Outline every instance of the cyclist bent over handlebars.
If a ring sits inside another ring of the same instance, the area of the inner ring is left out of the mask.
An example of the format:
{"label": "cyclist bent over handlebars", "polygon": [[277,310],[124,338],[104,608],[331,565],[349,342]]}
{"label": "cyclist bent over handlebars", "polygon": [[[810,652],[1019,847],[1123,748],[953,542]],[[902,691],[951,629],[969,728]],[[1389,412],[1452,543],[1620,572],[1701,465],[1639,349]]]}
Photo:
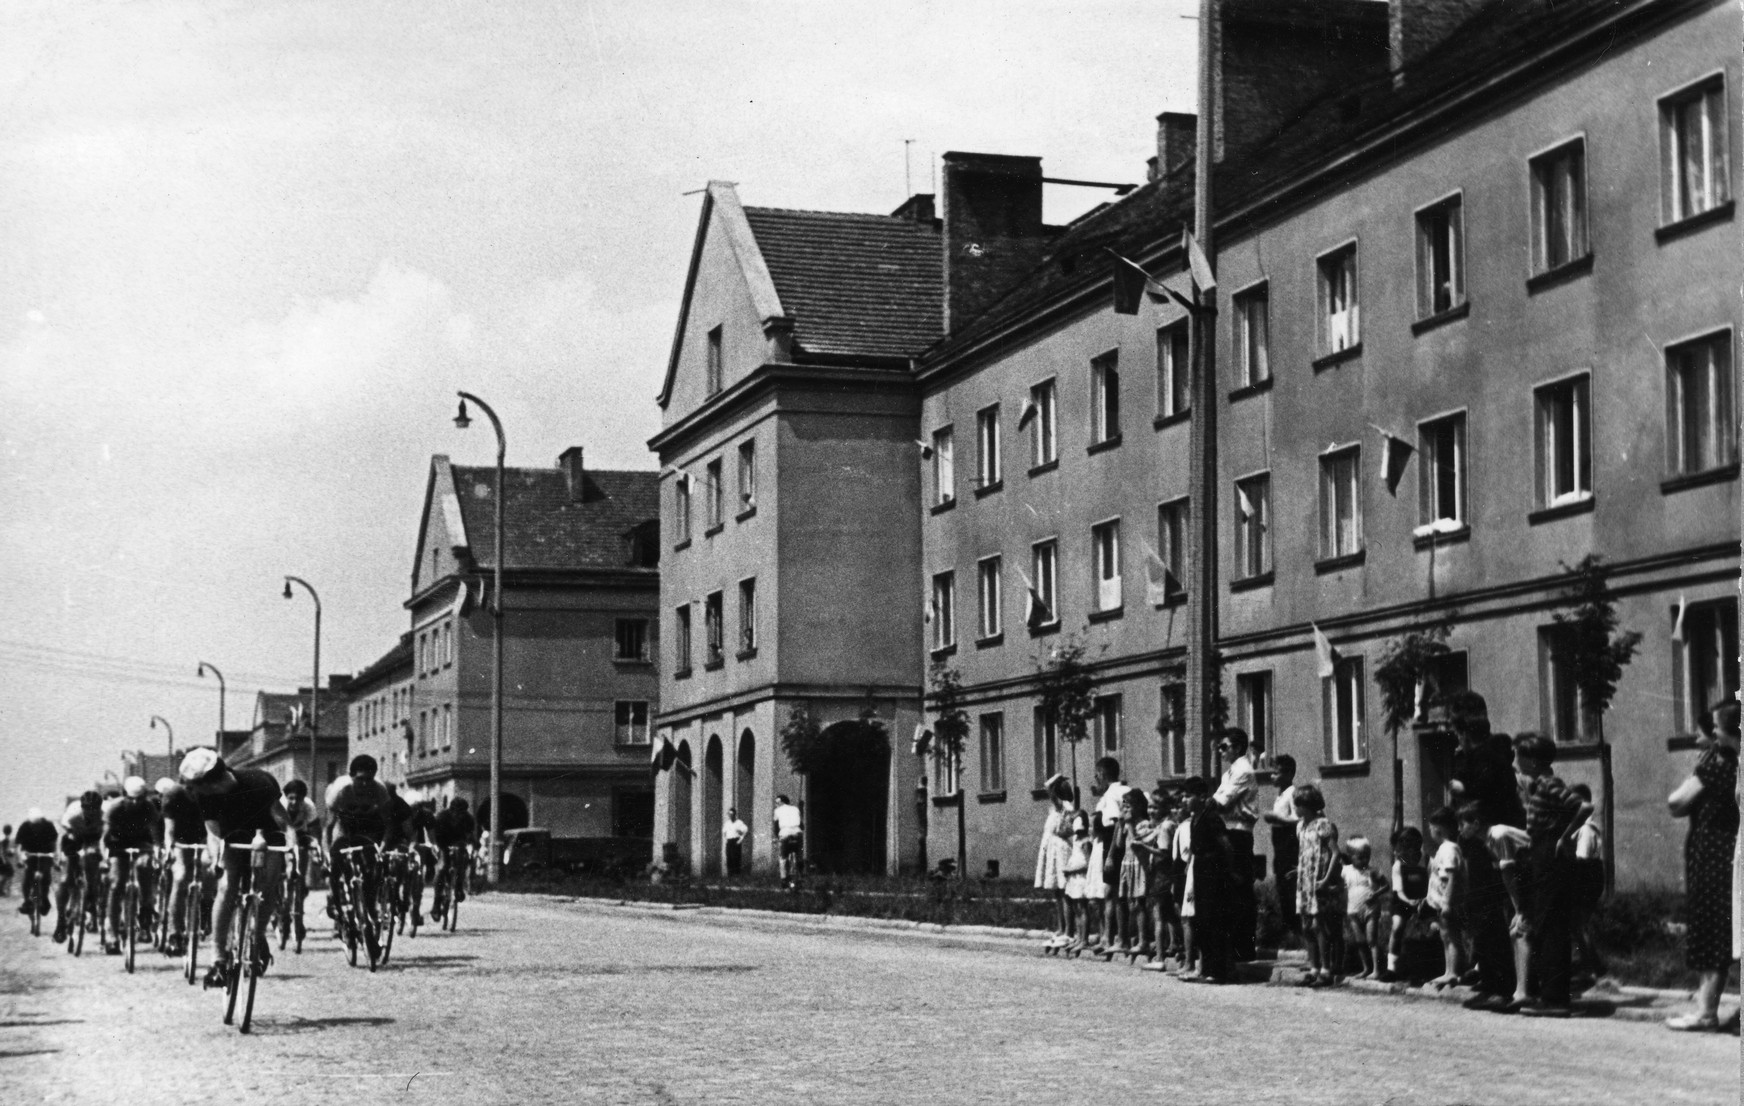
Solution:
{"label": "cyclist bent over handlebars", "polygon": [[[257,832],[263,833],[269,846],[283,846],[288,819],[280,799],[281,789],[273,775],[258,769],[232,769],[211,748],[195,748],[183,760],[179,773],[206,826],[209,848],[222,866],[223,877],[214,911],[215,960],[208,975],[208,985],[222,985],[230,969],[230,932],[243,880],[250,869],[252,853],[246,848],[229,848],[225,845],[250,846]],[[265,884],[254,888],[262,898],[262,917],[272,918],[283,878],[283,852],[267,851],[260,877]],[[262,971],[271,960],[265,926],[261,926],[254,955]]]}
{"label": "cyclist bent over handlebars", "polygon": [[[360,754],[350,761],[349,775],[330,784],[325,796],[329,819],[326,827],[330,877],[329,884],[328,913],[337,921],[353,856],[360,862],[364,902],[360,905],[366,913],[374,911],[377,881],[376,858],[389,830],[390,795],[385,787],[376,780],[377,760],[368,754]],[[353,854],[342,851],[361,846],[363,851]]]}
{"label": "cyclist bent over handlebars", "polygon": [[[105,952],[110,955],[120,955],[123,936],[123,906],[129,875],[127,849],[139,849],[146,857],[161,842],[162,830],[159,813],[148,797],[145,779],[131,775],[123,783],[123,796],[103,805],[104,834],[102,839],[110,876],[108,909],[110,922]],[[141,916],[136,920],[148,933],[151,927],[150,914],[153,903],[151,869],[148,864],[136,860],[139,875]]]}
{"label": "cyclist bent over handlebars", "polygon": [[57,944],[66,940],[70,929],[68,914],[70,893],[81,878],[91,890],[87,906],[96,910],[95,890],[99,885],[98,847],[102,836],[102,795],[93,789],[83,792],[77,803],[69,805],[60,820],[61,836],[59,848],[66,861],[66,873],[56,890],[56,906],[57,916],[54,940]]}

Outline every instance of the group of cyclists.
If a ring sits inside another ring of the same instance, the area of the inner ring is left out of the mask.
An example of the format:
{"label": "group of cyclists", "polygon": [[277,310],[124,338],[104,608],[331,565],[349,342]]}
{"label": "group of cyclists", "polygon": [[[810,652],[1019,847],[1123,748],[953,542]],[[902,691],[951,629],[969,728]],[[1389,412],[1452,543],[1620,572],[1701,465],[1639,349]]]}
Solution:
{"label": "group of cyclists", "polygon": [[323,824],[302,780],[279,781],[267,771],[232,767],[212,748],[196,748],[183,756],[176,778],[163,777],[152,787],[136,775],[108,794],[86,790],[54,823],[33,807],[12,838],[23,875],[21,912],[38,934],[53,887],[54,940],[79,953],[87,930],[97,932],[108,955],[126,954],[132,971],[134,947],[142,940],[173,957],[186,957],[188,982],[195,982],[198,945],[209,927],[214,951],[205,986],[235,989],[238,977],[258,978],[272,961],[269,938],[276,930],[282,948],[294,937],[299,953],[305,936],[304,901],[312,871],[325,869],[328,885],[327,913],[355,963],[360,944],[373,967],[384,957],[396,926],[421,927],[424,886],[436,887],[431,917],[450,928],[464,898],[478,844],[478,825],[464,798],[455,798],[438,812],[433,801],[410,803],[377,778],[377,761],[359,754],[325,792],[328,817]]}

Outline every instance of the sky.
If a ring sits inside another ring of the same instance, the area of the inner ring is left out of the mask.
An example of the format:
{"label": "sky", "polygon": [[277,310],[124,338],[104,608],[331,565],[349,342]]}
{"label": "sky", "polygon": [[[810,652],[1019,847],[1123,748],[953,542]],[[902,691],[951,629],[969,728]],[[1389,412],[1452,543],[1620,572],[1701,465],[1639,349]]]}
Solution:
{"label": "sky", "polygon": [[[705,183],[730,179],[747,205],[886,212],[930,185],[938,154],[951,150],[1040,155],[1050,177],[1142,182],[1159,111],[1193,111],[1195,0],[885,0],[877,4],[831,0],[568,0],[315,0],[209,3],[10,0],[0,7],[0,665],[0,821],[13,823],[120,769],[122,750],[166,748],[165,719],[184,748],[217,730],[218,684],[195,674],[202,660],[226,673],[228,728],[249,726],[256,690],[290,690],[310,679],[313,607],[305,593],[282,599],[283,575],[304,576],[322,596],[322,669],[350,673],[377,659],[408,626],[405,600],[430,456],[488,466],[495,442],[483,420],[464,433],[451,426],[457,387],[480,393],[504,419],[510,465],[549,466],[566,446],[584,445],[589,467],[650,469],[660,386]],[[1062,222],[1108,194],[1050,186],[1046,216]]]}

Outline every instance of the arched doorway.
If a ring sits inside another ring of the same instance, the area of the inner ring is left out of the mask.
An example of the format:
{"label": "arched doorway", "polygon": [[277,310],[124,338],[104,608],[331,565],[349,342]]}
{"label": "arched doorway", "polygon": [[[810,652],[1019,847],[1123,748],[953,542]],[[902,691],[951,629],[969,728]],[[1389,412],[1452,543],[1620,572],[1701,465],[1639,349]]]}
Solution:
{"label": "arched doorway", "polygon": [[[505,833],[511,830],[529,827],[529,813],[525,801],[511,792],[500,792],[502,804],[502,819],[501,828]],[[478,806],[477,817],[480,828],[489,830],[492,802],[490,798],[485,798]]]}
{"label": "arched doorway", "polygon": [[734,803],[741,819],[749,824],[753,821],[755,789],[755,738],[750,728],[741,733],[738,745],[734,797]]}
{"label": "arched doorway", "polygon": [[822,756],[807,780],[807,856],[810,867],[820,872],[877,874],[885,870],[886,806],[890,760],[890,742],[885,728],[857,719],[828,727],[821,735]]}
{"label": "arched doorway", "polygon": [[680,860],[688,866],[692,860],[691,838],[692,828],[692,796],[694,775],[692,751],[687,740],[679,744],[675,765],[671,773],[672,786],[670,814],[671,841],[675,842]]}
{"label": "arched doorway", "polygon": [[722,741],[718,735],[710,735],[707,741],[702,779],[703,792],[702,813],[705,849],[702,868],[704,875],[719,875],[722,867],[723,839],[721,831],[724,821],[723,799],[724,757]]}

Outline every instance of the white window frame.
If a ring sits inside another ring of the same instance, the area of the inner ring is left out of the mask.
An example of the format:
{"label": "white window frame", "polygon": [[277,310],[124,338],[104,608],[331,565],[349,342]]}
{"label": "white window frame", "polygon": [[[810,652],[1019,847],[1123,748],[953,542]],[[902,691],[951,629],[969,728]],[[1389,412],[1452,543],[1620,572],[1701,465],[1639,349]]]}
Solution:
{"label": "white window frame", "polygon": [[1058,540],[1056,536],[1035,541],[1031,546],[1031,566],[1032,582],[1037,595],[1043,601],[1053,618],[1043,626],[1057,626],[1062,618],[1058,600]]}
{"label": "white window frame", "polygon": [[737,454],[738,458],[737,479],[741,513],[756,506],[756,442],[754,438],[739,444]]}
{"label": "white window frame", "polygon": [[[1468,411],[1463,408],[1422,420],[1417,424],[1418,444],[1419,523],[1414,530],[1415,537],[1455,532],[1466,528],[1470,517],[1469,510]],[[1439,480],[1442,472],[1450,469],[1453,477],[1453,515],[1443,513],[1442,490]],[[1451,463],[1444,461],[1438,456],[1440,451],[1438,435],[1443,427],[1452,428]]]}
{"label": "white window frame", "polygon": [[[1462,191],[1457,190],[1417,209],[1415,216],[1417,252],[1417,318],[1426,319],[1457,309],[1465,302],[1465,244]],[[1445,254],[1447,269],[1446,281],[1437,280],[1436,265],[1439,253]],[[1446,303],[1437,303],[1438,295],[1445,290]]]}
{"label": "white window frame", "polygon": [[[1669,226],[1720,207],[1730,199],[1730,125],[1727,110],[1728,99],[1724,70],[1717,70],[1658,98],[1661,150],[1661,172],[1662,226]],[[1703,177],[1693,196],[1687,187],[1690,163],[1686,156],[1688,139],[1679,125],[1678,110],[1696,101],[1702,105],[1697,138],[1703,149],[1698,160]]]}
{"label": "white window frame", "polygon": [[[1737,397],[1735,393],[1735,355],[1731,328],[1726,327],[1666,344],[1664,352],[1666,371],[1667,419],[1666,455],[1669,475],[1676,477],[1715,471],[1738,463],[1737,416]],[[1698,392],[1689,388],[1689,378],[1700,371],[1703,376],[1699,393],[1706,409],[1706,417],[1699,419],[1691,411],[1691,397]],[[1684,359],[1699,351],[1708,353],[1704,368]],[[1701,456],[1704,442],[1708,447],[1706,457]]]}
{"label": "white window frame", "polygon": [[[1725,596],[1721,598],[1688,603],[1684,616],[1683,641],[1673,641],[1674,690],[1678,708],[1678,732],[1684,734],[1698,733],[1700,717],[1717,703],[1735,695],[1738,689],[1739,643],[1739,608],[1736,596]],[[1697,694],[1697,675],[1705,675],[1713,680],[1713,689],[1705,694]],[[1670,612],[1674,627],[1677,608],[1673,603]]]}
{"label": "white window frame", "polygon": [[984,793],[1002,792],[1005,788],[1005,750],[1004,745],[1003,712],[990,712],[978,716],[980,790]]}
{"label": "white window frame", "polygon": [[454,741],[453,708],[451,704],[443,704],[443,748],[446,752],[452,748]]}
{"label": "white window frame", "polygon": [[1270,379],[1269,352],[1269,280],[1263,279],[1234,292],[1232,296],[1235,318],[1238,379],[1243,387],[1251,387]]}
{"label": "white window frame", "polygon": [[1032,385],[1030,391],[1030,402],[1036,406],[1036,414],[1030,424],[1030,436],[1032,468],[1043,466],[1057,461],[1057,387],[1056,378],[1049,378]]}
{"label": "white window frame", "polygon": [[1187,776],[1190,771],[1185,713],[1186,701],[1186,685],[1180,681],[1161,684],[1159,691],[1159,730],[1163,745],[1164,772],[1167,777],[1176,778]]}
{"label": "white window frame", "polygon": [[1367,762],[1365,659],[1360,653],[1337,657],[1333,676],[1321,678],[1324,751],[1327,764],[1356,764]]}
{"label": "white window frame", "polygon": [[[652,713],[650,700],[614,700],[614,744],[619,747],[638,747],[651,745],[651,723]],[[641,720],[637,721],[637,707],[641,708]]]}
{"label": "white window frame", "polygon": [[1060,773],[1061,763],[1059,754],[1060,748],[1056,715],[1037,704],[1032,711],[1032,735],[1034,750],[1034,787],[1040,790],[1052,775]]}
{"label": "white window frame", "polygon": [[1358,240],[1352,238],[1316,256],[1317,318],[1317,346],[1320,356],[1331,356],[1361,345],[1360,308],[1361,303]]}
{"label": "white window frame", "polygon": [[743,654],[755,651],[758,644],[757,621],[757,582],[754,576],[741,579],[738,583],[739,615],[739,653]]}
{"label": "white window frame", "polygon": [[954,569],[933,573],[931,586],[932,646],[934,650],[948,649],[955,645],[955,614]]}
{"label": "white window frame", "polygon": [[724,459],[718,456],[706,464],[704,478],[706,499],[706,529],[712,532],[724,525],[724,497],[722,485],[724,478]]}
{"label": "white window frame", "polygon": [[1158,328],[1155,334],[1157,385],[1157,417],[1170,418],[1189,412],[1191,406],[1190,335],[1188,321],[1180,319]]}
{"label": "white window frame", "polygon": [[1092,595],[1096,611],[1106,613],[1122,608],[1122,554],[1119,516],[1093,524],[1091,533]]}
{"label": "white window frame", "polygon": [[[1239,581],[1261,577],[1272,570],[1273,547],[1272,543],[1271,472],[1267,469],[1235,479],[1236,497],[1232,504],[1235,526],[1234,551],[1236,562],[1232,580]],[[1254,515],[1244,518],[1240,509],[1244,494],[1255,506]],[[1248,489],[1257,488],[1262,492],[1257,501]]]}
{"label": "white window frame", "polygon": [[1186,593],[1187,552],[1191,538],[1191,501],[1189,496],[1178,496],[1158,504],[1157,553],[1176,585],[1168,595],[1182,595]]}
{"label": "white window frame", "polygon": [[1090,736],[1095,757],[1120,756],[1124,746],[1122,730],[1123,722],[1122,694],[1118,693],[1095,696],[1090,716]]}
{"label": "white window frame", "polygon": [[707,595],[704,600],[705,628],[705,666],[717,666],[725,661],[724,640],[724,592],[718,590]]}
{"label": "white window frame", "polygon": [[[1593,497],[1592,448],[1591,371],[1584,370],[1536,386],[1533,390],[1534,441],[1537,466],[1536,500],[1540,508],[1552,508],[1585,501]],[[1559,427],[1560,420],[1555,416],[1550,394],[1569,390],[1569,403],[1573,409],[1566,434]],[[1562,468],[1561,455],[1565,449],[1570,452],[1571,487],[1558,490],[1558,478]]]}
{"label": "white window frame", "polygon": [[674,543],[681,544],[691,541],[692,531],[691,509],[692,511],[691,478],[687,472],[680,472],[674,480],[674,511],[677,534]]}
{"label": "white window frame", "polygon": [[1000,406],[996,403],[978,410],[976,417],[977,445],[977,489],[985,491],[1002,483]]}
{"label": "white window frame", "polygon": [[1002,555],[994,555],[980,559],[977,563],[978,620],[979,638],[984,641],[998,638],[1002,633],[1002,608],[1003,576]]}
{"label": "white window frame", "polygon": [[[1533,275],[1550,272],[1583,260],[1591,253],[1590,196],[1586,135],[1582,133],[1566,137],[1530,155],[1527,159],[1527,173],[1530,196],[1531,260]],[[1561,212],[1563,221],[1569,224],[1566,245],[1567,256],[1557,256],[1550,212],[1565,206],[1551,203],[1553,182],[1549,175],[1550,169],[1573,151],[1579,170],[1579,184],[1570,184],[1567,196],[1569,210]]]}
{"label": "white window frame", "polygon": [[688,602],[675,607],[674,651],[675,671],[688,673],[692,666],[692,604]]}
{"label": "white window frame", "polygon": [[1236,699],[1235,708],[1236,725],[1249,735],[1249,755],[1256,767],[1269,764],[1275,753],[1275,701],[1273,695],[1273,671],[1268,669],[1237,673],[1235,680]]}
{"label": "white window frame", "polygon": [[952,424],[947,424],[934,431],[932,435],[934,494],[934,504],[941,506],[955,501],[954,448],[954,428]]}
{"label": "white window frame", "polygon": [[[1361,451],[1360,444],[1343,444],[1334,446],[1319,455],[1319,526],[1320,558],[1324,560],[1357,555],[1364,550]],[[1347,534],[1341,524],[1344,516],[1338,509],[1348,500],[1349,530]]]}
{"label": "white window frame", "polygon": [[1091,445],[1109,444],[1121,438],[1120,416],[1120,365],[1118,349],[1110,349],[1091,360]]}

